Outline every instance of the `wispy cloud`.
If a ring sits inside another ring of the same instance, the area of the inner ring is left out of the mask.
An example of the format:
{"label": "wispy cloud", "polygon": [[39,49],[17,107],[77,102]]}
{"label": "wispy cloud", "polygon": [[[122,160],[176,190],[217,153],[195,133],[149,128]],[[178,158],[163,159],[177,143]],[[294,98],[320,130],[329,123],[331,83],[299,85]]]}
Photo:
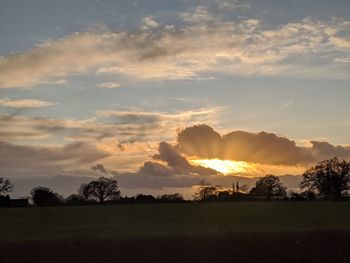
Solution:
{"label": "wispy cloud", "polygon": [[[258,20],[252,19],[227,20],[214,15],[204,6],[199,6],[191,10],[178,14],[182,22],[180,26],[170,28],[158,24],[152,16],[146,17],[140,30],[135,32],[113,32],[107,29],[102,32],[95,30],[70,35],[60,39],[45,42],[28,51],[0,58],[0,87],[7,88],[32,86],[51,79],[61,78],[68,75],[93,73],[121,75],[132,80],[173,80],[197,78],[203,73],[218,72],[230,75],[271,76],[280,76],[310,78],[349,79],[349,65],[335,58],[350,57],[350,39],[342,33],[349,29],[350,22],[337,18],[327,21],[307,19],[271,27]],[[223,5],[227,5],[227,1],[219,1]]]}
{"label": "wispy cloud", "polygon": [[[177,127],[185,127],[192,123],[198,124],[203,122],[212,123],[215,119],[220,108],[214,108],[187,110],[170,113],[166,113],[147,111],[134,109],[132,110],[105,110],[97,111],[96,116],[88,119],[79,120],[59,118],[39,118],[27,117],[18,115],[14,116],[8,115],[0,115],[0,140],[13,141],[31,139],[54,138],[58,138],[71,141],[101,141],[108,138],[118,138],[117,145],[132,142],[141,141],[158,141],[172,137]],[[118,146],[114,149],[118,150]]]}
{"label": "wispy cloud", "polygon": [[59,104],[57,103],[56,103],[45,101],[34,99],[18,99],[4,98],[0,98],[0,106],[15,108],[41,108],[51,106]]}
{"label": "wispy cloud", "polygon": [[247,9],[251,7],[251,5],[250,4],[245,2],[246,1],[230,0],[216,0],[217,5],[219,9],[227,10],[232,11],[239,9]]}
{"label": "wispy cloud", "polygon": [[104,88],[109,89],[119,88],[121,85],[120,83],[114,82],[103,82],[105,83],[101,83],[97,86],[100,88]]}
{"label": "wispy cloud", "polygon": [[98,148],[95,145],[81,142],[72,143],[61,146],[45,146],[17,145],[0,141],[0,146],[2,150],[0,152],[0,164],[2,168],[2,173],[8,175],[14,176],[19,175],[35,175],[48,176],[84,168],[85,166],[104,158],[110,154]]}

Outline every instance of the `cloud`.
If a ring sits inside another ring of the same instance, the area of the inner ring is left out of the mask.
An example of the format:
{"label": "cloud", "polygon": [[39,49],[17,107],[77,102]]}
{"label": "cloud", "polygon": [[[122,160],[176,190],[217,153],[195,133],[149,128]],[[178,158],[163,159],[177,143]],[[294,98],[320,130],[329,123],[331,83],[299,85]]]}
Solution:
{"label": "cloud", "polygon": [[155,19],[153,16],[149,16],[145,17],[143,21],[143,25],[142,28],[146,30],[149,29],[156,28],[160,25],[159,24]]}
{"label": "cloud", "polygon": [[211,127],[207,125],[199,125],[185,128],[178,134],[177,139],[178,144],[177,148],[179,148],[180,152],[183,152],[190,156],[194,156],[206,158],[217,158],[221,150],[221,135],[218,133]]}
{"label": "cloud", "polygon": [[197,183],[204,178],[210,179],[211,178],[219,175],[220,173],[211,169],[199,166],[191,165],[185,157],[181,156],[172,145],[165,142],[160,142],[158,149],[158,154],[154,155],[151,161],[145,161],[136,172],[121,172],[105,168],[102,164],[98,164],[93,167],[93,170],[100,171],[109,171],[109,174],[113,175],[124,187],[131,188],[139,188],[141,187],[154,189],[158,189],[166,187],[189,187]]}
{"label": "cloud", "polygon": [[97,171],[98,171],[104,174],[108,174],[108,172],[104,167],[102,164],[96,164],[95,166],[91,167],[92,170]]}
{"label": "cloud", "polygon": [[215,175],[220,173],[216,171],[209,168],[206,168],[201,166],[197,166],[190,164],[188,160],[183,156],[171,145],[165,142],[161,142],[159,145],[159,154],[153,155],[153,159],[162,161],[166,163],[169,168],[170,166],[173,170],[173,173],[178,174],[188,174],[209,175]]}
{"label": "cloud", "polygon": [[214,108],[186,110],[171,113],[149,112],[138,109],[106,111],[98,111],[95,117],[81,120],[53,118],[36,118],[17,115],[0,115],[0,140],[10,140],[12,141],[30,139],[56,138],[57,140],[84,141],[102,141],[116,137],[118,137],[119,142],[117,148],[136,142],[151,141],[173,138],[174,130],[180,126],[186,127],[189,123],[199,123],[209,121],[214,118],[219,108]]}
{"label": "cloud", "polygon": [[93,144],[89,144],[81,142],[72,143],[61,146],[43,146],[17,145],[1,141],[0,142],[0,163],[2,174],[5,176],[34,176],[51,176],[68,172],[84,168],[99,160],[109,156],[108,153],[100,150]]}
{"label": "cloud", "polygon": [[122,85],[120,83],[114,82],[103,82],[105,83],[101,83],[97,86],[100,88],[104,88],[111,89],[118,88]]}
{"label": "cloud", "polygon": [[350,47],[350,39],[348,39],[340,37],[332,37],[331,39],[332,43],[336,45],[338,47],[342,49],[348,50]]}
{"label": "cloud", "polygon": [[257,133],[253,133],[242,131],[234,131],[222,136],[212,128],[206,125],[199,125],[186,128],[179,133],[177,139],[177,149],[188,156],[192,156],[202,159],[209,159],[216,158],[224,160],[244,161],[258,164],[277,165],[309,165],[318,161],[336,156],[341,158],[350,159],[350,147],[346,146],[334,146],[326,142],[321,142],[311,141],[312,147],[299,146],[293,141],[287,138],[278,136],[272,133],[263,132]]}
{"label": "cloud", "polygon": [[[213,184],[229,187],[235,179],[250,184],[254,182],[253,177],[272,172],[279,175],[284,175],[291,171],[300,174],[310,165],[323,159],[337,156],[341,158],[350,159],[350,146],[335,146],[327,142],[311,141],[310,147],[296,145],[295,141],[266,132],[254,133],[239,131],[232,131],[222,136],[211,127],[206,125],[196,125],[179,131],[176,144],[171,144],[163,141],[159,143],[155,154],[149,154],[150,158],[139,165],[142,159],[138,159],[134,164],[140,166],[132,171],[123,171],[122,166],[126,161],[133,162],[133,156],[128,152],[119,151],[120,155],[116,155],[106,147],[100,144],[91,142],[78,142],[67,144],[63,146],[42,146],[18,145],[0,141],[0,164],[3,176],[14,178],[28,178],[40,176],[52,177],[58,175],[78,177],[80,182],[102,175],[117,179],[120,186],[126,189],[148,189],[152,191],[167,188],[174,188],[191,187],[197,184],[201,180],[205,179]],[[214,170],[189,163],[189,157],[208,159],[215,158],[247,162],[252,170],[232,175],[224,175]],[[295,188],[301,177],[284,176],[283,180]],[[49,182],[51,180],[40,177],[41,181]],[[245,176],[250,178],[243,178],[238,176]],[[120,167],[117,171],[115,167]]]}
{"label": "cloud", "polygon": [[251,7],[251,5],[247,3],[236,1],[238,0],[216,0],[216,3],[219,9],[233,11],[239,9],[246,9]]}
{"label": "cloud", "polygon": [[311,141],[312,147],[312,152],[316,159],[326,159],[332,157],[337,156],[341,158],[349,160],[350,158],[350,146],[341,146],[339,145],[335,146],[327,142],[323,141],[324,142],[315,141]]}
{"label": "cloud", "polygon": [[344,57],[340,58],[335,58],[335,60],[334,58],[335,62],[344,63],[350,63],[350,57]]}
{"label": "cloud", "polygon": [[168,176],[172,176],[174,173],[173,169],[162,164],[155,162],[150,161],[146,161],[140,168],[138,172],[140,175],[147,176],[164,177]]}
{"label": "cloud", "polygon": [[194,24],[213,22],[215,19],[215,17],[210,13],[209,12],[205,6],[201,5],[199,5],[191,10],[190,12],[184,12],[180,13],[180,17],[181,17],[183,21],[191,23],[196,23]]}
{"label": "cloud", "polygon": [[15,108],[41,108],[51,106],[59,104],[57,103],[49,102],[40,100],[32,99],[18,99],[4,98],[0,98],[0,106]]}
{"label": "cloud", "polygon": [[[211,14],[205,6],[199,6],[189,11],[179,13],[180,23],[171,29],[161,26],[151,17],[146,17],[143,22],[153,30],[135,30],[131,32],[121,32],[104,29],[72,34],[59,39],[47,41],[27,51],[0,58],[0,87],[4,88],[33,86],[48,81],[53,81],[71,75],[92,73],[122,75],[125,79],[142,81],[192,79],[208,72],[242,76],[277,76],[330,79],[349,79],[349,64],[336,62],[334,58],[349,57],[350,50],[350,40],[342,33],[349,29],[350,22],[337,18],[327,21],[305,19],[276,26],[269,26],[256,19],[241,19],[228,20]],[[228,1],[218,1],[223,6],[227,6]]]}

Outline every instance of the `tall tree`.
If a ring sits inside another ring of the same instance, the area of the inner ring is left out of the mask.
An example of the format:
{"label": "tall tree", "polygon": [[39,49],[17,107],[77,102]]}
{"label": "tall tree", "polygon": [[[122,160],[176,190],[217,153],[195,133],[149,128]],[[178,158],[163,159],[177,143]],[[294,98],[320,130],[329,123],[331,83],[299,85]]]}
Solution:
{"label": "tall tree", "polygon": [[8,193],[12,191],[13,191],[14,187],[14,185],[8,180],[1,177],[0,178],[0,195],[3,195]]}
{"label": "tall tree", "polygon": [[273,175],[266,175],[266,176],[259,179],[256,183],[255,187],[251,189],[250,194],[258,196],[262,196],[268,198],[266,199],[270,199],[274,196],[285,196],[286,194],[286,189],[280,181],[278,177]]}
{"label": "tall tree", "polygon": [[306,188],[310,190],[316,190],[321,196],[332,199],[339,199],[342,195],[343,192],[349,189],[350,177],[350,163],[344,160],[340,160],[336,157],[330,159],[319,162],[317,165],[307,170],[303,175],[303,179],[301,183],[301,188]]}
{"label": "tall tree", "polygon": [[116,199],[120,197],[120,192],[118,189],[118,185],[116,180],[108,179],[110,178],[101,177],[97,180],[92,181],[87,184],[83,184],[80,188],[79,192],[83,193],[85,199],[95,199],[102,203],[106,200],[111,199]]}
{"label": "tall tree", "polygon": [[233,180],[232,187],[232,194],[236,193],[236,190],[235,183]]}

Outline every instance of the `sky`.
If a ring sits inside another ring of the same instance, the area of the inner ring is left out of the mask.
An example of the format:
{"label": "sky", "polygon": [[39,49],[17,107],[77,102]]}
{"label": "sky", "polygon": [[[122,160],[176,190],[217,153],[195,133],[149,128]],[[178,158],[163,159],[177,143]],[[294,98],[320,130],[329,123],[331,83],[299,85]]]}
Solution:
{"label": "sky", "polygon": [[80,183],[102,176],[116,178],[123,195],[131,195],[139,192],[156,194],[179,192],[189,197],[201,180],[229,187],[234,179],[246,180],[272,173],[276,175],[298,175],[319,161],[336,156],[350,161],[349,117],[350,79],[350,3],[346,0],[327,1],[323,0],[145,0],[139,1],[77,0],[73,1],[19,0],[5,0],[0,2],[0,176],[7,177],[17,185],[13,196],[25,196],[36,185],[48,186],[65,195],[76,191]]}

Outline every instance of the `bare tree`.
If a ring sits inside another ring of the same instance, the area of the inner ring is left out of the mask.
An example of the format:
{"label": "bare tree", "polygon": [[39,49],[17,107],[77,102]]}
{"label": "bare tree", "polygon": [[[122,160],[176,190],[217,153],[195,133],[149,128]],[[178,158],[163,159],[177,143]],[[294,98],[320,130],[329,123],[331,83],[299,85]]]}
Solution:
{"label": "bare tree", "polygon": [[120,196],[120,192],[118,189],[118,185],[116,180],[108,179],[110,178],[100,177],[98,180],[92,181],[87,184],[84,184],[80,186],[79,192],[84,198],[85,200],[94,199],[98,200],[101,204],[102,203],[106,200],[111,199],[118,199]]}
{"label": "bare tree", "polygon": [[81,185],[78,190],[78,194],[86,201],[88,201],[90,197],[89,188],[87,186],[89,185],[85,183]]}
{"label": "bare tree", "polygon": [[336,157],[331,159],[330,159],[319,162],[317,165],[307,170],[303,175],[303,180],[301,183],[301,187],[311,190],[317,190],[320,195],[328,198],[335,199],[339,199],[344,191],[349,190],[350,176],[350,163],[345,161],[346,160],[341,161]]}

